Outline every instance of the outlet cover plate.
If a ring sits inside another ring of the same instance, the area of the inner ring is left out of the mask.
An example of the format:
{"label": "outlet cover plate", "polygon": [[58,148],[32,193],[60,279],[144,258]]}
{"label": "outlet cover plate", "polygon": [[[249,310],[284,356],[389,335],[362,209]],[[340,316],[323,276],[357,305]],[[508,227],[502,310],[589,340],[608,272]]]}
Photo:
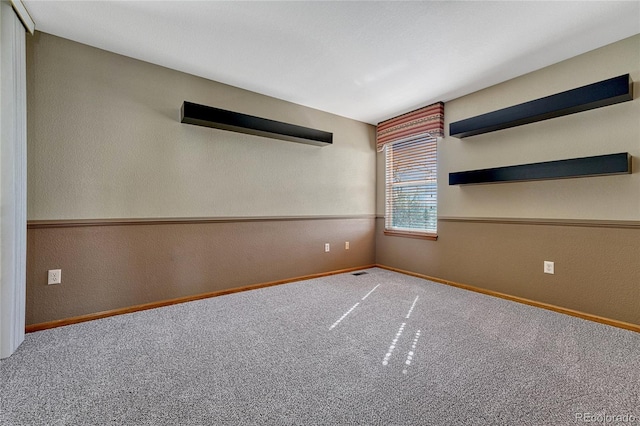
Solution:
{"label": "outlet cover plate", "polygon": [[61,269],[56,269],[54,270],[49,270],[48,273],[48,285],[59,284],[61,283]]}
{"label": "outlet cover plate", "polygon": [[550,261],[544,261],[544,273],[549,274],[554,274],[554,262]]}

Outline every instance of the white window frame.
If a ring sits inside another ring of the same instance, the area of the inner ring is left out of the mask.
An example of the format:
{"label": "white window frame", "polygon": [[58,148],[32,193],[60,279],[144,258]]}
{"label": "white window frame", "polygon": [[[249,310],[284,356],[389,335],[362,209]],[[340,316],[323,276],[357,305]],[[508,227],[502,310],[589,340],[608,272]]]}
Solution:
{"label": "white window frame", "polygon": [[[425,134],[385,144],[385,234],[437,240],[437,139],[428,134]],[[414,188],[408,195],[423,198],[414,209],[424,210],[424,216],[414,214],[414,219],[406,201],[400,203],[393,193],[396,188]],[[394,156],[394,145],[397,150],[400,146],[410,151],[397,155],[401,157]],[[403,168],[405,172],[405,180],[398,181],[398,168]],[[405,223],[397,223],[403,219],[396,219],[399,214],[405,214]]]}

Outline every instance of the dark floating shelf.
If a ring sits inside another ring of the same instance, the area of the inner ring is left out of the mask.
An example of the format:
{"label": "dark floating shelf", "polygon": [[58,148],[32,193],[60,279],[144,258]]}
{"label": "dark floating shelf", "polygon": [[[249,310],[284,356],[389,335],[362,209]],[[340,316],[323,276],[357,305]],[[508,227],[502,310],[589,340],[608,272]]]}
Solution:
{"label": "dark floating shelf", "polygon": [[449,173],[449,185],[479,184],[509,182],[571,178],[606,175],[627,174],[631,173],[631,156],[627,153],[612,154],[528,164],[459,172]]}
{"label": "dark floating shelf", "polygon": [[333,134],[328,132],[244,114],[212,107],[206,106],[185,101],[181,109],[181,122],[184,123],[254,135],[295,142],[323,146],[332,144]]}
{"label": "dark floating shelf", "polygon": [[562,116],[633,100],[633,83],[628,73],[620,76],[524,103],[477,116],[451,123],[449,127],[450,136],[462,138],[504,129]]}

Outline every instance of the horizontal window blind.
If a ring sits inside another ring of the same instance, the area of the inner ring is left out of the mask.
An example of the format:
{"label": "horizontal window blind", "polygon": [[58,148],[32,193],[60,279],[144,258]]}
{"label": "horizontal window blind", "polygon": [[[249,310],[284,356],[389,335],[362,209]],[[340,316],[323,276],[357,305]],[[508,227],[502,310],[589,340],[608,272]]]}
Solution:
{"label": "horizontal window blind", "polygon": [[386,201],[385,224],[386,230],[406,232],[415,232],[435,235],[437,231],[437,140],[428,133],[405,140],[386,144]]}
{"label": "horizontal window blind", "polygon": [[386,151],[386,170],[385,193],[386,197],[385,218],[385,232],[401,234],[416,234],[420,236],[435,237],[437,233],[437,138],[444,138],[444,102],[438,102],[387,120],[377,124],[377,151]]}

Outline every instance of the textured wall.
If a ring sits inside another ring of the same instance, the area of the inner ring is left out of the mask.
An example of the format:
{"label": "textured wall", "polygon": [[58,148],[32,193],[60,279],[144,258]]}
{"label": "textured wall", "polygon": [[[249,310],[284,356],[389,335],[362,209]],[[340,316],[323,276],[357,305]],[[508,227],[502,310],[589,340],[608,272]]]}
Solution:
{"label": "textured wall", "polygon": [[462,139],[447,137],[439,146],[440,195],[439,214],[444,217],[518,217],[572,219],[640,220],[640,172],[629,175],[474,186],[448,186],[448,172],[460,171],[622,152],[629,152],[634,158],[633,167],[640,170],[640,39],[639,35],[634,37],[496,86],[447,103],[446,108],[447,130],[448,123],[620,75],[630,73],[635,83],[636,100],[518,127]]}
{"label": "textured wall", "polygon": [[[374,218],[350,219],[333,219],[238,221],[207,223],[146,224],[33,228],[28,230],[27,325],[131,306],[319,273],[374,264]],[[62,268],[62,285],[46,285],[47,269]],[[324,242],[331,243],[331,252],[324,253]],[[345,250],[345,240],[350,242],[350,250]]]}
{"label": "textured wall", "polygon": [[[449,123],[560,92],[630,72],[635,84],[633,101],[535,123],[462,139],[447,137],[441,140],[438,147],[439,173],[439,217],[485,217],[624,220],[640,220],[640,173],[618,176],[470,186],[448,186],[448,174],[452,172],[622,152],[629,152],[634,158],[633,169],[640,170],[640,34],[616,43],[512,80],[446,103],[445,108],[447,134]],[[379,153],[378,166],[379,195],[377,205],[377,214],[384,215],[384,200],[381,186],[384,179],[384,164]]]}
{"label": "textured wall", "polygon": [[[610,228],[594,226],[569,226],[527,223],[484,223],[444,221],[439,222],[439,236],[437,242],[386,236],[383,234],[384,220],[377,219],[376,256],[377,263],[459,283],[478,287],[603,317],[640,325],[640,228]],[[543,274],[543,264],[545,260],[555,261],[555,275]]]}
{"label": "textured wall", "polygon": [[[28,216],[30,220],[55,219],[172,217],[342,215],[373,214],[375,209],[375,159],[373,126],[171,70],[38,32],[28,43],[28,103],[29,109]],[[335,133],[333,146],[317,147],[179,123],[179,109],[185,100]]]}
{"label": "textured wall", "polygon": [[[463,139],[447,137],[440,141],[438,148],[439,170],[439,236],[437,241],[426,241],[382,235],[383,221],[379,218],[376,239],[377,262],[381,264],[628,322],[640,324],[640,170],[640,35],[638,35],[504,83],[446,103],[445,110],[448,133],[448,123],[627,73],[635,80],[635,97],[633,101],[545,121]],[[628,175],[470,186],[448,186],[448,176],[450,172],[605,154],[628,151],[633,157],[634,174]],[[384,175],[383,154],[378,154],[378,215],[384,215],[383,179]],[[534,219],[520,224],[512,224],[507,220],[491,222],[476,221],[477,218]],[[543,260],[555,261],[555,275],[543,274]],[[555,219],[556,225],[541,224],[539,219]],[[590,226],[573,226],[585,222],[592,221]]]}
{"label": "textured wall", "polygon": [[[31,222],[88,219],[201,218],[232,218],[227,222],[158,224],[141,220],[128,225],[33,227],[28,230],[27,281],[27,324],[32,324],[152,302],[365,265],[374,263],[375,157],[373,126],[199,78],[38,32],[28,43],[28,217]],[[184,100],[333,132],[333,146],[320,147],[252,136],[179,123],[179,110]],[[62,285],[46,286],[48,269],[62,269]],[[266,217],[278,220],[241,221],[245,217]],[[326,241],[333,245],[330,253],[323,252]],[[344,241],[350,241],[350,250],[344,250]]]}
{"label": "textured wall", "polygon": [[[28,44],[29,146],[29,220],[171,217],[364,215],[384,212],[384,156],[373,153],[374,127],[102,51],[40,33]],[[241,222],[230,224],[141,225],[29,229],[28,238],[28,324],[175,297],[367,264],[375,259],[378,263],[639,324],[638,307],[640,303],[637,226],[608,228],[441,221],[438,242],[383,236],[379,219],[376,239],[372,219],[345,218],[325,221]],[[638,95],[632,102],[462,140],[448,137],[440,143],[440,216],[463,218],[485,217],[620,220],[640,221],[640,182],[637,175],[466,187],[447,187],[447,174],[452,171],[626,151],[640,158],[640,115]],[[447,122],[460,119],[627,72],[640,81],[640,35],[446,104]],[[334,132],[334,146],[321,148],[179,124],[177,111],[184,99]],[[63,268],[63,286],[46,287],[46,269]],[[542,275],[542,260],[556,260],[556,275]],[[324,241],[335,244],[329,256],[321,251]],[[346,240],[359,242],[347,254],[342,247]]]}

